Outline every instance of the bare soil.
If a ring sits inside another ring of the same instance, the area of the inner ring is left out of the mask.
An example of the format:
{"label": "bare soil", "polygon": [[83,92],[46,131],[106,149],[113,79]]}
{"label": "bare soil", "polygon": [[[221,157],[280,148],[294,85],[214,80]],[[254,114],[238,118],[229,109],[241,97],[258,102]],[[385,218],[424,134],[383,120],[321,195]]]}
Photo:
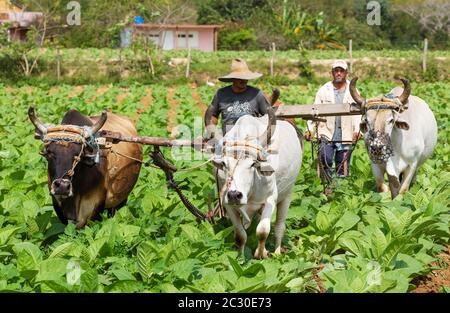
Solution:
{"label": "bare soil", "polygon": [[175,124],[176,112],[177,106],[178,108],[179,103],[178,101],[174,99],[175,94],[176,90],[175,88],[168,88],[168,91],[166,99],[169,105],[168,117],[167,128],[167,129],[170,134]]}
{"label": "bare soil", "polygon": [[128,89],[124,88],[122,88],[122,92],[116,97],[116,105],[120,105],[123,101],[128,95],[129,94]]}
{"label": "bare soil", "polygon": [[110,88],[110,86],[106,85],[105,86],[101,86],[96,90],[96,94],[86,101],[86,102],[90,103],[95,101],[97,97],[99,97],[106,93]]}
{"label": "bare soil", "polygon": [[68,97],[71,98],[75,97],[79,95],[83,92],[84,88],[84,86],[74,86],[76,87],[72,88],[71,92],[69,93]]}
{"label": "bare soil", "polygon": [[446,250],[442,252],[438,255],[439,260],[432,263],[432,267],[439,267],[427,275],[422,277],[417,278],[412,282],[418,287],[411,292],[416,293],[438,293],[442,291],[442,287],[446,286],[450,288],[450,246],[448,246]]}
{"label": "bare soil", "polygon": [[142,97],[140,101],[141,105],[141,106],[136,112],[132,119],[132,120],[135,124],[139,119],[141,114],[145,112],[152,104],[153,102],[152,89],[150,88],[146,88],[145,96]]}
{"label": "bare soil", "polygon": [[52,96],[58,93],[60,88],[57,86],[53,86],[53,88],[52,86],[48,92],[48,95]]}
{"label": "bare soil", "polygon": [[192,91],[192,97],[196,103],[201,112],[202,117],[203,116],[208,106],[204,103],[197,91],[197,85],[196,83],[192,83],[190,86]]}

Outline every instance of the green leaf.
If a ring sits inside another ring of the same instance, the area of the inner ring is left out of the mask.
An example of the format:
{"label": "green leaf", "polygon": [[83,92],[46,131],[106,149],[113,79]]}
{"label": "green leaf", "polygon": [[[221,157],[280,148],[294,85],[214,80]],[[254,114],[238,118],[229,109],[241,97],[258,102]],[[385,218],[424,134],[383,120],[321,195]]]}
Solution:
{"label": "green leaf", "polygon": [[302,290],[304,285],[304,280],[302,277],[298,277],[289,281],[286,285],[286,287],[291,288],[289,289],[293,292],[298,292]]}
{"label": "green leaf", "polygon": [[193,226],[189,224],[183,224],[185,225],[181,225],[181,228],[184,236],[188,238],[189,240],[193,242],[197,242],[200,240],[201,236],[201,234],[198,228]]}
{"label": "green leaf", "polygon": [[217,233],[214,237],[214,239],[219,240],[223,240],[229,236],[234,230],[234,226],[230,226],[230,227],[224,229]]}
{"label": "green leaf", "polygon": [[123,280],[130,280],[135,281],[136,279],[131,273],[123,269],[113,269],[115,270],[111,270],[111,271],[117,279],[122,281]]}
{"label": "green leaf", "polygon": [[175,276],[186,281],[188,281],[189,276],[193,273],[194,269],[199,263],[199,261],[195,259],[185,259],[187,260],[182,260],[175,263],[170,266],[170,270],[173,272]]}
{"label": "green leaf", "polygon": [[378,258],[382,255],[385,250],[387,245],[387,241],[385,236],[383,232],[377,227],[375,226],[376,227],[371,227],[371,240],[373,244],[374,248],[374,249],[376,251],[375,255],[377,259]]}
{"label": "green leaf", "polygon": [[105,237],[97,239],[95,241],[91,243],[87,249],[89,254],[90,260],[90,262],[94,261],[97,257],[103,247],[108,241],[109,238]]}
{"label": "green leaf", "polygon": [[74,244],[73,242],[68,242],[60,245],[55,248],[50,255],[49,258],[61,258],[65,256],[69,253],[71,249]]}
{"label": "green leaf", "polygon": [[331,223],[328,217],[324,212],[320,211],[317,214],[316,218],[316,222],[315,222],[318,229],[323,232],[327,232],[331,225]]}
{"label": "green leaf", "polygon": [[244,270],[241,275],[243,276],[250,277],[256,276],[257,274],[261,272],[265,273],[265,268],[262,264],[258,262],[253,264]]}
{"label": "green leaf", "polygon": [[335,227],[341,229],[337,232],[337,236],[350,229],[356,225],[360,220],[360,217],[354,213],[350,211],[346,211],[343,215],[338,221],[335,225]]}
{"label": "green leaf", "polygon": [[118,293],[132,293],[139,292],[141,287],[140,283],[136,281],[126,280],[121,280],[123,281],[118,281],[110,285],[105,289],[107,292]]}
{"label": "green leaf", "polygon": [[154,256],[154,251],[152,246],[147,242],[143,242],[138,246],[137,251],[137,261],[138,269],[139,273],[144,281],[148,281],[152,276],[153,274],[152,267],[152,263]]}
{"label": "green leaf", "polygon": [[9,224],[8,226],[2,229],[0,229],[0,246],[2,246],[6,244],[11,237],[12,236],[19,230],[22,228],[20,227],[11,227]]}
{"label": "green leaf", "polygon": [[397,237],[401,235],[403,230],[401,221],[397,218],[397,217],[390,209],[384,208],[383,209],[383,214],[388,225],[390,230],[394,237]]}
{"label": "green leaf", "polygon": [[243,268],[241,266],[237,261],[238,260],[231,258],[233,257],[227,256],[230,264],[234,271],[237,275],[239,277],[241,277],[244,272]]}
{"label": "green leaf", "polygon": [[397,256],[402,250],[407,242],[408,241],[406,237],[397,237],[392,240],[388,245],[384,251],[381,257],[382,265],[383,269],[385,267],[389,267],[393,265]]}
{"label": "green leaf", "polygon": [[23,242],[14,245],[13,249],[16,254],[18,259],[17,264],[18,270],[21,271],[22,275],[28,279],[30,279],[36,275],[38,271],[38,266],[42,259],[42,253],[39,248],[35,245],[29,242]]}
{"label": "green leaf", "polygon": [[54,259],[49,259],[42,261],[39,265],[39,272],[36,277],[36,282],[43,281],[58,281],[66,275],[67,271],[67,266],[68,260],[60,258],[52,258]]}
{"label": "green leaf", "polygon": [[98,274],[95,268],[90,268],[86,263],[82,263],[82,269],[85,271],[81,274],[80,281],[80,287],[81,287],[80,291],[85,292],[94,292],[97,290],[98,286]]}

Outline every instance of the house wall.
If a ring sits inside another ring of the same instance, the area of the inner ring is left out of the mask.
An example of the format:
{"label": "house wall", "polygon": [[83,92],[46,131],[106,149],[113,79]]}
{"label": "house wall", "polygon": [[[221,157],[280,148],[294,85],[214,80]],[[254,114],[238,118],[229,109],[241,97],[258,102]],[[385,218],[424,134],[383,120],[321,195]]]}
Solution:
{"label": "house wall", "polygon": [[210,52],[214,51],[214,30],[212,29],[202,29],[200,30],[199,31],[199,48],[201,51],[205,51]]}
{"label": "house wall", "polygon": [[[163,44],[163,50],[181,49],[185,49],[189,46],[193,49],[197,49],[203,51],[210,52],[214,51],[214,29],[181,28],[176,31],[173,29],[169,29],[161,31],[154,29],[149,29],[139,33],[147,33],[149,37],[155,44],[159,45]],[[129,32],[132,28],[125,28],[121,34],[121,46],[126,47],[130,45],[132,36]],[[188,39],[189,41],[189,45],[185,44]],[[161,42],[164,38],[164,43]]]}

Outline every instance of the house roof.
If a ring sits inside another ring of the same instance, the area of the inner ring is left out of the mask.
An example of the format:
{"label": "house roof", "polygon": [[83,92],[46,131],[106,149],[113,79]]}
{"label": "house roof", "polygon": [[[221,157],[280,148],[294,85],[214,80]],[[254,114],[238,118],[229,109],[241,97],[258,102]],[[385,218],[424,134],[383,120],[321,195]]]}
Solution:
{"label": "house roof", "polygon": [[225,26],[223,25],[210,25],[188,24],[152,24],[149,23],[145,24],[135,24],[131,25],[135,28],[140,29],[215,29],[222,28]]}
{"label": "house roof", "polygon": [[9,11],[16,12],[20,12],[23,10],[23,6],[19,1],[5,0],[0,0],[0,11],[3,12],[11,12]]}

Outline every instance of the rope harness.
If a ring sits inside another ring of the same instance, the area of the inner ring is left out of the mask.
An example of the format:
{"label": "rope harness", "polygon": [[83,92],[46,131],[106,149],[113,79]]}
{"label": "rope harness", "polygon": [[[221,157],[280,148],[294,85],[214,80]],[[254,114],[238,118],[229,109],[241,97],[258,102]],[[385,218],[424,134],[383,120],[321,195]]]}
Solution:
{"label": "rope harness", "polygon": [[[393,146],[389,135],[378,130],[373,129],[370,124],[366,122],[368,129],[365,141],[366,147],[370,158],[372,162],[379,164],[387,162],[389,158],[394,155]],[[388,110],[402,112],[408,108],[408,104],[403,104],[399,99],[391,94],[373,99],[368,100],[364,106],[363,115],[364,119],[368,110],[376,110],[375,121],[380,110]]]}
{"label": "rope harness", "polygon": [[[43,142],[45,147],[46,147],[52,143],[62,144],[66,143],[76,143],[81,145],[80,151],[78,155],[74,157],[71,167],[67,172],[60,177],[68,176],[72,180],[75,172],[75,168],[81,160],[82,156],[85,152],[85,148],[89,146],[97,153],[89,156],[94,159],[95,164],[99,163],[99,155],[100,153],[99,146],[94,135],[90,131],[88,127],[77,126],[73,125],[60,125],[58,126],[47,127],[47,131],[41,138]],[[45,152],[40,153],[45,155]]]}

